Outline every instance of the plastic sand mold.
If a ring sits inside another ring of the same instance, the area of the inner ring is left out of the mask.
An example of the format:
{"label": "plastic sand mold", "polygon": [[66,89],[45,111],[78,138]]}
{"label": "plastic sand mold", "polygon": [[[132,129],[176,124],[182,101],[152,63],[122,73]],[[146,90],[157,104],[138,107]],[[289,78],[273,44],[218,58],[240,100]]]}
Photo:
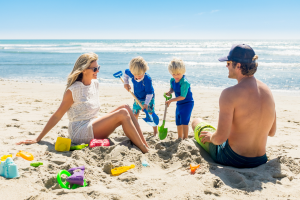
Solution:
{"label": "plastic sand mold", "polygon": [[34,157],[31,153],[22,151],[21,149],[16,155],[16,156],[24,158],[26,160],[31,161],[35,158]]}
{"label": "plastic sand mold", "polygon": [[111,168],[111,173],[113,176],[117,176],[135,167],[135,165],[133,164],[129,166],[124,166],[112,169]]}
{"label": "plastic sand mold", "polygon": [[200,166],[200,164],[195,166],[192,166],[190,163],[191,174],[194,174],[197,168],[198,169]]}
{"label": "plastic sand mold", "polygon": [[62,151],[60,152],[66,151],[70,151],[71,143],[71,139],[67,138],[58,137],[56,142],[55,145],[55,150],[58,151]]}
{"label": "plastic sand mold", "polygon": [[65,189],[71,189],[75,189],[79,187],[85,187],[87,186],[86,179],[84,179],[84,184],[81,186],[77,184],[72,184],[74,185],[70,188],[69,187],[70,183],[69,182],[63,183],[61,179],[61,175],[67,175],[65,176],[69,177],[71,176],[71,172],[70,174],[67,170],[61,170],[57,175],[57,180],[60,186]]}

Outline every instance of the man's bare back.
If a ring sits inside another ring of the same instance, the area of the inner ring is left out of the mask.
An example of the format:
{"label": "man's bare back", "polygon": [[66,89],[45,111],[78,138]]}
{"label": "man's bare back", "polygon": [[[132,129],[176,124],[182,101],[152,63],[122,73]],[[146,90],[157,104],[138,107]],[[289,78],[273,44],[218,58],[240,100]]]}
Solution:
{"label": "man's bare back", "polygon": [[195,138],[204,149],[210,154],[214,161],[226,165],[237,167],[255,167],[267,162],[266,150],[267,136],[275,136],[276,128],[276,116],[274,99],[270,90],[266,85],[254,77],[258,65],[256,61],[258,57],[249,45],[241,44],[232,46],[228,56],[219,59],[220,62],[226,61],[228,70],[228,78],[236,79],[238,81],[237,85],[228,88],[222,91],[219,101],[219,116],[218,127],[214,133],[210,132],[202,131],[201,127],[205,127],[206,123],[199,119],[194,119],[192,123],[192,127],[195,132]]}
{"label": "man's bare back", "polygon": [[232,125],[228,140],[230,147],[238,154],[247,157],[256,157],[264,155],[266,152],[267,137],[275,134],[276,127],[275,106],[274,100],[270,89],[263,83],[252,76],[243,78],[238,84],[223,91],[223,93],[228,93],[232,102],[234,109]]}

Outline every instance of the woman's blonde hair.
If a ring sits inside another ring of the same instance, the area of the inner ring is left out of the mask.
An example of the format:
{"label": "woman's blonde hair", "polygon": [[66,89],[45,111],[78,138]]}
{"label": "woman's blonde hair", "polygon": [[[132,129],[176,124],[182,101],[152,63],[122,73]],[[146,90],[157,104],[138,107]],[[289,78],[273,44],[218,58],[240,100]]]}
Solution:
{"label": "woman's blonde hair", "polygon": [[72,71],[69,75],[67,79],[67,84],[65,92],[75,81],[81,81],[83,76],[82,72],[89,67],[91,63],[98,60],[98,55],[92,52],[88,53],[86,53],[81,55],[77,60],[74,66]]}
{"label": "woman's blonde hair", "polygon": [[130,61],[129,65],[129,69],[132,74],[135,75],[141,75],[145,73],[149,68],[147,62],[140,56],[135,58],[134,58]]}
{"label": "woman's blonde hair", "polygon": [[168,71],[169,69],[170,74],[184,74],[186,72],[185,65],[183,61],[184,60],[182,60],[178,58],[173,58],[172,62],[171,60],[168,66]]}

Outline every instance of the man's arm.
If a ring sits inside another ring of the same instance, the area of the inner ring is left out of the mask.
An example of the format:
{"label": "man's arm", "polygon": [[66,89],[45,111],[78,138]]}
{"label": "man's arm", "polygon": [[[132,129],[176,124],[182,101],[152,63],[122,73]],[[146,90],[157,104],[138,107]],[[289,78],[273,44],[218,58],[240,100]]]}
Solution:
{"label": "man's arm", "polygon": [[276,113],[275,111],[275,116],[273,124],[268,135],[268,136],[273,137],[275,134],[277,128],[276,119]]}
{"label": "man's arm", "polygon": [[219,105],[220,109],[219,114],[219,118],[217,130],[211,137],[211,142],[216,145],[219,145],[225,142],[228,138],[230,134],[232,124],[233,120],[234,108],[233,93],[232,88],[226,88],[222,93],[219,100]]}

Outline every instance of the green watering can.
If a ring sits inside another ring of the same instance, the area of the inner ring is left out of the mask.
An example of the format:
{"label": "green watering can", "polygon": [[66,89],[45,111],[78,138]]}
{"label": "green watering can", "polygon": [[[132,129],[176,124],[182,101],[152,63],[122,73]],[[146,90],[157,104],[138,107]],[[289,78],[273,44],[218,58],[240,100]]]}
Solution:
{"label": "green watering can", "polygon": [[[167,109],[167,105],[166,103],[165,108],[163,122],[161,126],[158,126],[159,136],[160,140],[162,140],[166,138],[168,132],[168,128],[164,128],[165,124],[165,121]],[[166,93],[164,93],[164,97],[166,98],[166,101],[170,100],[172,98],[172,94],[169,96],[166,95]]]}

